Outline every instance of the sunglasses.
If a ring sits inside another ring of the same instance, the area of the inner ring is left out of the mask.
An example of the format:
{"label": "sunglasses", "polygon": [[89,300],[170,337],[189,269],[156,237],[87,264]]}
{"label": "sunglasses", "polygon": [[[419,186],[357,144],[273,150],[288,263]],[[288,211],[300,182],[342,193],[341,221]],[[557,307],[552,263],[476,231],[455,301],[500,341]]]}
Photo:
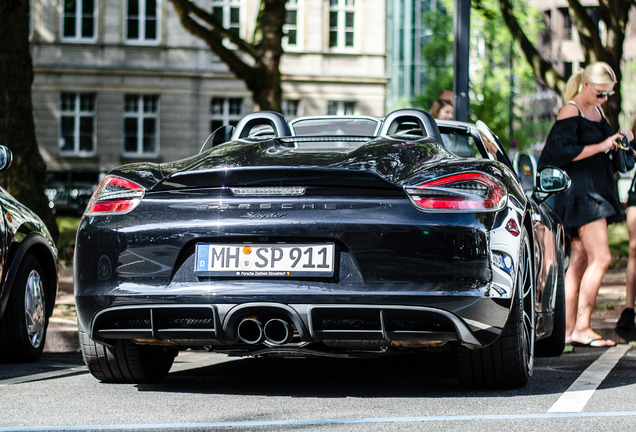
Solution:
{"label": "sunglasses", "polygon": [[611,90],[609,91],[597,91],[596,96],[598,98],[610,97],[614,95],[615,92]]}

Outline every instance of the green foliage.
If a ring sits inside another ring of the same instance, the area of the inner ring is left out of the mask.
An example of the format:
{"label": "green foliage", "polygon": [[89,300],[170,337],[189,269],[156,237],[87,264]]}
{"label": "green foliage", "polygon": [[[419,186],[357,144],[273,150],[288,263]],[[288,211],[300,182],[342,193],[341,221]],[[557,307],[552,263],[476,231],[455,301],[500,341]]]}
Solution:
{"label": "green foliage", "polygon": [[[514,103],[513,125],[514,137],[519,149],[524,149],[541,140],[548,134],[543,121],[537,120],[538,124],[529,124],[519,118],[520,109],[518,102],[523,95],[528,95],[535,91],[535,79],[531,68],[513,44],[511,35],[503,20],[498,2],[494,0],[478,0],[472,2],[471,17],[471,48],[469,111],[470,120],[483,120],[504,143],[508,147],[510,122],[509,107],[511,96]],[[441,90],[452,89],[453,60],[452,56],[453,42],[453,27],[452,12],[454,5],[453,0],[441,0],[444,9],[451,12],[432,11],[424,15],[425,27],[431,31],[422,54],[427,61],[427,74],[429,80],[423,94],[416,97],[414,103],[417,107],[428,109]],[[538,35],[540,19],[537,12],[526,6],[523,8],[525,15],[520,19],[529,35]],[[511,87],[511,71],[513,79]]]}
{"label": "green foliage", "polygon": [[453,71],[452,67],[453,55],[453,20],[452,16],[441,11],[434,10],[424,14],[423,19],[425,26],[429,31],[422,53],[422,57],[426,59],[425,72],[427,79],[427,84],[423,94],[416,96],[413,102],[415,106],[423,109],[428,110],[441,92],[447,89],[452,89],[453,85]]}
{"label": "green foliage", "polygon": [[608,225],[609,244],[612,256],[614,257],[626,259],[629,254],[629,237],[626,222],[619,223]]}
{"label": "green foliage", "polygon": [[57,244],[60,261],[72,261],[76,238],[76,235],[80,220],[80,217],[68,216],[58,216],[56,219],[60,235]]}
{"label": "green foliage", "polygon": [[[519,97],[535,92],[535,80],[531,69],[513,43],[512,37],[504,23],[498,4],[495,0],[481,0],[471,15],[471,40],[478,41],[471,49],[474,57],[480,59],[471,70],[470,116],[472,120],[480,119],[490,126],[494,133],[498,135],[506,147],[509,145],[511,120],[515,140],[519,149],[526,149],[538,139],[520,128],[523,122],[519,119],[520,110],[518,106]],[[537,34],[538,30],[536,23],[541,21],[536,13],[526,6],[523,20],[527,34]],[[510,117],[510,100],[514,103],[512,121]]]}

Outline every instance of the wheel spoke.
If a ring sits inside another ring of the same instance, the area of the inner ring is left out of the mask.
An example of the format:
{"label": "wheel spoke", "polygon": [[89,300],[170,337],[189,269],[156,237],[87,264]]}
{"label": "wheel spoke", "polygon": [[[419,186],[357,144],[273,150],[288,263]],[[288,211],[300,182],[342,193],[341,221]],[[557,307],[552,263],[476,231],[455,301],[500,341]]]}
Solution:
{"label": "wheel spoke", "polygon": [[25,313],[26,327],[30,343],[35,348],[39,347],[43,339],[45,327],[45,299],[43,291],[42,282],[40,276],[37,271],[33,270],[28,275],[25,288]]}
{"label": "wheel spoke", "polygon": [[529,370],[532,370],[533,365],[534,349],[535,326],[534,317],[534,297],[533,292],[534,288],[531,257],[530,256],[528,243],[524,243],[521,262],[523,263],[521,271],[524,273],[520,276],[521,284],[518,288],[522,290],[522,303],[523,309],[522,313],[523,345],[524,354]]}

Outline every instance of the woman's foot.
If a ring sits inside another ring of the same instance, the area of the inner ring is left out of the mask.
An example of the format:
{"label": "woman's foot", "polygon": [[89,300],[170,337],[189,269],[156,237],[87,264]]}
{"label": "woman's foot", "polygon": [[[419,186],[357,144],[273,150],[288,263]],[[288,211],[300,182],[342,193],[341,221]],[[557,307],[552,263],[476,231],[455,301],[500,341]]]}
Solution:
{"label": "woman's foot", "polygon": [[585,332],[580,334],[573,333],[571,337],[569,338],[572,345],[577,346],[602,347],[612,347],[616,345],[616,342],[610,339],[604,339],[594,331],[590,330],[589,332]]}

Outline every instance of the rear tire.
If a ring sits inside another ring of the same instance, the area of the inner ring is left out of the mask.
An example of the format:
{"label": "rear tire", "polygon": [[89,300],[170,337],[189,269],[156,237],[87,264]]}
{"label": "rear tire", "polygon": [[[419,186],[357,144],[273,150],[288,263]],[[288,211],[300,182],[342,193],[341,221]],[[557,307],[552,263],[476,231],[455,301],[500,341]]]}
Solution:
{"label": "rear tire", "polygon": [[46,290],[44,272],[40,263],[35,256],[28,254],[21,263],[12,286],[5,312],[0,324],[0,362],[31,362],[39,359],[44,349],[48,319],[46,312]]}
{"label": "rear tire", "polygon": [[487,347],[472,350],[464,347],[459,347],[457,353],[459,381],[464,385],[482,387],[508,389],[523,387],[533,374],[535,330],[534,292],[535,288],[530,243],[526,230],[524,228],[522,240],[522,248],[519,259],[519,264],[515,284],[515,291],[510,315],[502,333],[496,341]]}
{"label": "rear tire", "polygon": [[105,383],[146,383],[159,381],[167,375],[178,352],[177,350],[154,346],[138,345],[126,340],[117,340],[112,348],[107,346],[94,342],[82,328],[78,326],[79,338],[83,359],[91,374],[96,378]]}
{"label": "rear tire", "polygon": [[566,322],[565,302],[564,267],[564,261],[563,254],[559,252],[557,264],[557,280],[555,285],[556,289],[555,298],[555,305],[553,313],[553,326],[552,335],[537,342],[536,347],[536,355],[543,357],[551,357],[560,356],[563,352],[565,348]]}

